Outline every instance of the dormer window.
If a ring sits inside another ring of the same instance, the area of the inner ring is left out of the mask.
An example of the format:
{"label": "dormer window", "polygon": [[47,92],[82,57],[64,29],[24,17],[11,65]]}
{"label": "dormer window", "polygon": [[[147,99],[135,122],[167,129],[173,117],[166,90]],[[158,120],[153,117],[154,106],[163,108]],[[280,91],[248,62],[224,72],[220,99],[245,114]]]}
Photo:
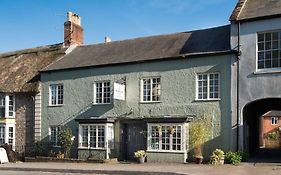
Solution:
{"label": "dormer window", "polygon": [[257,35],[258,39],[258,43],[257,45],[258,49],[257,58],[258,56],[257,65],[257,69],[266,69],[277,68],[281,68],[281,43],[280,45],[281,39],[281,31],[273,31],[275,32],[270,32],[258,33]]}

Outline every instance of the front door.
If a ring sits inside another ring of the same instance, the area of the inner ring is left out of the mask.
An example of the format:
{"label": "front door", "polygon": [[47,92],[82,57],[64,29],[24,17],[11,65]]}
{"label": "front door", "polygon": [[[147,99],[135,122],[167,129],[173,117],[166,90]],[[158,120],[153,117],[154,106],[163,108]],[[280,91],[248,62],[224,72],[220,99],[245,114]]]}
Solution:
{"label": "front door", "polygon": [[134,123],[132,124],[126,124],[124,127],[125,134],[123,135],[125,136],[124,141],[124,155],[126,160],[133,160],[137,159],[134,157],[134,152],[138,150],[146,150],[146,140],[145,135],[146,127],[144,123]]}

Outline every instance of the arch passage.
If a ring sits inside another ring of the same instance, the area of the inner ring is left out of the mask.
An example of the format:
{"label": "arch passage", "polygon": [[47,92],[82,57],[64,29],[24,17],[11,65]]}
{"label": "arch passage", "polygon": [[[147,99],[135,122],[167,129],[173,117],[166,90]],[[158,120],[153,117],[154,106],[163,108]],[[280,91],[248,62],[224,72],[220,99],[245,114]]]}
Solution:
{"label": "arch passage", "polygon": [[280,150],[276,150],[270,149],[260,148],[260,136],[261,128],[260,130],[261,122],[260,117],[267,112],[273,110],[281,110],[281,98],[265,98],[267,99],[262,99],[248,103],[244,108],[243,111],[244,133],[244,143],[245,147],[244,148],[249,152],[252,157],[257,155],[261,156],[265,156],[271,154],[274,156],[280,156],[280,154],[275,154],[277,153],[281,153],[281,144],[280,146]]}

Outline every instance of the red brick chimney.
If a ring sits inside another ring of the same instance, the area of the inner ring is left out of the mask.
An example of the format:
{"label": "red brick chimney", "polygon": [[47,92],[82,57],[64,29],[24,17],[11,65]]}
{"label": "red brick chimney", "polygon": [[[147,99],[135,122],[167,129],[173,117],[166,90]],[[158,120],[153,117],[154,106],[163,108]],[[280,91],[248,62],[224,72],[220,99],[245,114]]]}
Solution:
{"label": "red brick chimney", "polygon": [[83,43],[83,29],[81,25],[81,21],[80,16],[77,15],[77,14],[70,12],[68,12],[67,15],[67,20],[64,24],[64,46],[69,46],[74,44],[78,45],[82,45]]}

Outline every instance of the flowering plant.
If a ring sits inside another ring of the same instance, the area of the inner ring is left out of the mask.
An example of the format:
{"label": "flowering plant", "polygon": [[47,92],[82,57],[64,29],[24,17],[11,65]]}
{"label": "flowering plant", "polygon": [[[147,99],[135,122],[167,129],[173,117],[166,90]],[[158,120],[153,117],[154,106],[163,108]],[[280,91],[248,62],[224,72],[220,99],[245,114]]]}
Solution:
{"label": "flowering plant", "polygon": [[139,150],[135,152],[134,153],[134,154],[136,158],[145,157],[146,156],[146,152],[143,150]]}

